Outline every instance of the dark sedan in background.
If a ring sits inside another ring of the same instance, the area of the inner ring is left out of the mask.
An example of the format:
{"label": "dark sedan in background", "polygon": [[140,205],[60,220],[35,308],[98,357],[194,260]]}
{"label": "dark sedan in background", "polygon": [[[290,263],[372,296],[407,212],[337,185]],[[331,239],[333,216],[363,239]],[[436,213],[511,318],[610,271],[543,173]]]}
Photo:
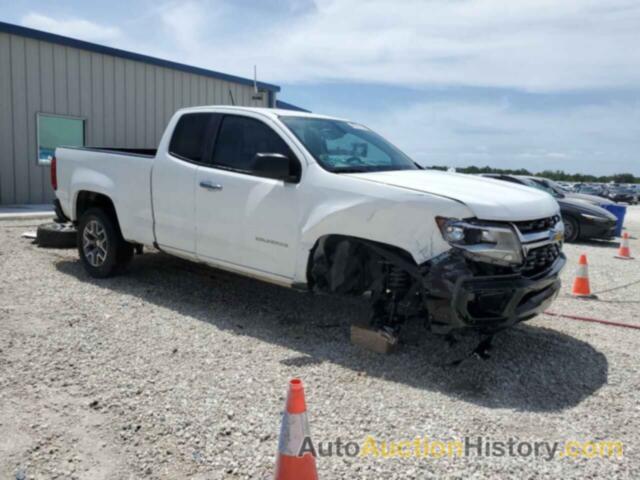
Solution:
{"label": "dark sedan in background", "polygon": [[483,176],[519,184],[545,191],[554,197],[559,204],[565,228],[565,241],[571,242],[581,239],[599,238],[604,239],[609,239],[615,236],[617,218],[607,210],[582,200],[572,199],[559,192],[548,188],[528,177],[502,174],[483,174]]}
{"label": "dark sedan in background", "polygon": [[604,195],[609,199],[615,202],[622,202],[632,204],[636,203],[636,193],[630,189],[622,186],[612,186],[605,189]]}
{"label": "dark sedan in background", "polygon": [[593,195],[585,193],[579,193],[568,191],[562,188],[558,183],[546,178],[527,176],[526,178],[538,183],[547,189],[555,198],[566,198],[586,201],[597,206],[612,204],[616,202],[602,196]]}
{"label": "dark sedan in background", "polygon": [[594,196],[598,196],[606,199],[605,192],[606,191],[603,186],[599,185],[580,184],[575,187],[575,192],[583,194],[586,194]]}

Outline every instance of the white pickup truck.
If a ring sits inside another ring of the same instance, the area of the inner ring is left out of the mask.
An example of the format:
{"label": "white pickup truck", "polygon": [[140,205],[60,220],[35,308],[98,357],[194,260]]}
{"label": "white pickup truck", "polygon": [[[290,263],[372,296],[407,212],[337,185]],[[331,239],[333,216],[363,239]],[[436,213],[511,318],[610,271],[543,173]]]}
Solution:
{"label": "white pickup truck", "polygon": [[51,172],[59,210],[78,227],[78,251],[87,272],[94,277],[106,277],[123,270],[132,258],[135,246],[145,245],[173,255],[293,288],[321,293],[371,295],[373,324],[396,334],[402,323],[413,316],[423,319],[430,330],[441,334],[469,328],[490,334],[537,315],[553,301],[560,287],[558,275],[565,263],[562,247],[564,229],[556,201],[548,194],[519,185],[478,177],[423,169],[386,140],[361,124],[326,116],[271,109],[214,106],[183,109],[174,114],[156,150],[105,148],[57,148]]}

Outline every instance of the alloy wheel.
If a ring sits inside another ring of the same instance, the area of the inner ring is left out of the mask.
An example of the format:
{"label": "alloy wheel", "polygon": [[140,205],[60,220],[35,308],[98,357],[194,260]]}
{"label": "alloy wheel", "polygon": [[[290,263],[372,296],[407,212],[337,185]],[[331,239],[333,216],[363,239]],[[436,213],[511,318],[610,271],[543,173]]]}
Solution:
{"label": "alloy wheel", "polygon": [[93,267],[99,267],[103,265],[107,258],[108,240],[105,227],[98,220],[90,220],[85,226],[82,235],[82,246],[84,255],[88,262]]}

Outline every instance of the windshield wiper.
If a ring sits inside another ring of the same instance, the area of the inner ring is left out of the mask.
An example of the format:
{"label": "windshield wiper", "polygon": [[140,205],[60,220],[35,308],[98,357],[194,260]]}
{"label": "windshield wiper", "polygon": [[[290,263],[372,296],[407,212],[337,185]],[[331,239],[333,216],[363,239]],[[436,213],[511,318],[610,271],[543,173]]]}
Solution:
{"label": "windshield wiper", "polygon": [[334,173],[365,173],[371,171],[370,169],[359,167],[346,167],[342,168],[336,168],[331,171]]}

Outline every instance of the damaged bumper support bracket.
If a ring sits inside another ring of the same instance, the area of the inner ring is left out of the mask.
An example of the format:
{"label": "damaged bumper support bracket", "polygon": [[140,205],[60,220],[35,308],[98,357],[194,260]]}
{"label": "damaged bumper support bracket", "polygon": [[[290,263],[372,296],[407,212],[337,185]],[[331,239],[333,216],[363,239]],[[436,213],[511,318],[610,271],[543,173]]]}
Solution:
{"label": "damaged bumper support bracket", "polygon": [[[476,253],[454,248],[420,265],[414,263],[401,252],[374,242],[342,237],[319,243],[313,254],[314,261],[309,271],[313,289],[320,293],[359,295],[370,292],[372,304],[372,315],[369,327],[360,326],[360,330],[352,330],[352,340],[367,345],[369,349],[390,351],[394,345],[402,325],[409,319],[423,319],[428,330],[436,334],[446,335],[464,331],[474,331],[484,335],[491,335],[522,321],[529,320],[546,309],[556,297],[560,288],[559,274],[566,262],[559,243],[550,238],[550,242],[526,246],[521,264],[507,265],[478,259]],[[372,347],[373,342],[384,344],[384,348]],[[361,328],[368,328],[369,332],[363,332]]]}
{"label": "damaged bumper support bracket", "polygon": [[518,274],[475,276],[462,255],[446,254],[441,258],[437,259],[424,279],[425,289],[428,293],[425,300],[431,316],[433,332],[445,334],[458,329],[474,329],[484,333],[493,333],[533,317],[542,312],[551,304],[558,294],[560,287],[559,274],[566,262],[565,256],[560,254],[547,270],[530,277]]}

